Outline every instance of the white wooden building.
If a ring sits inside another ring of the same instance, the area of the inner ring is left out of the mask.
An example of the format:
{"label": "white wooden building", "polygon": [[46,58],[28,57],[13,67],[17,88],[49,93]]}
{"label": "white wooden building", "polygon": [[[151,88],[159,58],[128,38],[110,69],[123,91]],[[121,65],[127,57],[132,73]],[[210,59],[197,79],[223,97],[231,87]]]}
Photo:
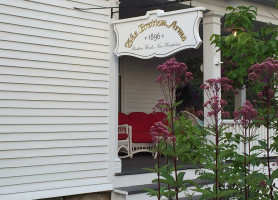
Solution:
{"label": "white wooden building", "polygon": [[[124,56],[120,63],[118,58],[114,53],[116,39],[111,21],[118,19],[118,14],[114,14],[112,20],[110,9],[94,9],[83,11],[72,9],[76,7],[83,8],[118,6],[119,2],[115,0],[0,0],[0,200],[31,200],[99,192],[112,192],[115,185],[115,173],[121,171],[121,161],[117,156],[117,116],[119,103],[118,98],[119,85],[121,85],[121,105],[122,111],[127,113],[135,111],[151,112],[153,105],[161,95],[159,88],[154,83],[156,75],[155,67],[164,59],[142,60]],[[278,23],[277,19],[278,15],[277,10],[263,1],[255,1],[193,0],[193,6],[202,6],[209,11],[204,14],[203,33],[204,79],[220,76],[220,54],[215,52],[208,39],[212,33],[220,33],[220,19],[225,13],[226,5],[257,5],[259,9],[258,20],[264,22]],[[119,84],[118,72],[121,67],[121,84]],[[117,199],[116,195],[111,198]]]}

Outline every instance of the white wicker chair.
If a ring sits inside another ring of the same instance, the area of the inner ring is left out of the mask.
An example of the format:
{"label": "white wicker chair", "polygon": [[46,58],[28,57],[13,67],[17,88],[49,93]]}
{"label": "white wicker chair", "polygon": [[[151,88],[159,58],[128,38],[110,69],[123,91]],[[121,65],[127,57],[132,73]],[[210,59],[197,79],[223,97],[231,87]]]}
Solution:
{"label": "white wicker chair", "polygon": [[197,116],[196,116],[191,113],[187,111],[183,111],[180,113],[184,114],[184,115],[186,118],[191,120],[193,124],[201,127],[204,127],[204,125],[199,122],[202,121],[198,119]]}
{"label": "white wicker chair", "polygon": [[131,126],[129,126],[126,124],[122,125],[119,125],[118,128],[118,134],[128,134],[128,137],[126,139],[122,140],[118,140],[118,152],[122,152],[127,154],[124,156],[120,156],[118,157],[123,158],[132,157],[131,150],[131,144],[130,146],[132,138]]}

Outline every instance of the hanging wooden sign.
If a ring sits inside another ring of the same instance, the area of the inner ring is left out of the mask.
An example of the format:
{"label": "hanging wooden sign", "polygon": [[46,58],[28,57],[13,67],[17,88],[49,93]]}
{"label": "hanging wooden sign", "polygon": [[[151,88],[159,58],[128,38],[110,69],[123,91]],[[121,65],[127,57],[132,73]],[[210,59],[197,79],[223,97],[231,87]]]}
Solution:
{"label": "hanging wooden sign", "polygon": [[203,16],[203,12],[206,8],[199,7],[195,8],[167,12],[160,10],[149,11],[145,16],[125,19],[116,21],[114,23],[114,28],[117,38],[117,45],[115,51],[117,56],[127,55],[145,59],[156,57],[165,57],[182,50],[190,48],[198,48],[202,42],[199,35],[199,25],[200,21]]}

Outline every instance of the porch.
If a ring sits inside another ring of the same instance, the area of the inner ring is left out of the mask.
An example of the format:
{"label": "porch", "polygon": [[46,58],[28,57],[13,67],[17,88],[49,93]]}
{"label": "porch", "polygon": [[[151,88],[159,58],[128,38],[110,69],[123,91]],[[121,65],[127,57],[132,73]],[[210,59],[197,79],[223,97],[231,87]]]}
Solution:
{"label": "porch", "polygon": [[[119,101],[118,103],[119,111],[128,114],[134,112],[142,112],[151,113],[153,107],[162,96],[159,86],[154,82],[157,76],[156,67],[164,62],[167,58],[153,58],[148,60],[144,60],[127,56],[123,56],[119,58]],[[150,184],[152,179],[156,178],[155,174],[148,173],[141,168],[153,168],[156,162],[153,158],[150,153],[137,153],[132,159],[128,158],[122,159],[122,172],[116,174],[114,183],[117,191],[118,190],[129,196],[133,196],[126,199],[139,200],[154,199],[156,198],[145,198],[147,197],[138,195],[144,192],[140,189],[145,188],[154,188],[156,184]],[[202,68],[202,78],[207,79],[221,76],[221,66],[220,54],[216,53],[214,47],[210,46],[209,37],[214,33],[220,33],[221,28],[220,23],[223,18],[219,13],[211,12],[206,14],[203,24],[200,29],[204,28],[203,37],[204,44],[198,50],[186,50],[175,54],[175,57],[196,58],[203,58],[203,66],[199,65],[199,72]],[[180,170],[186,170],[186,179],[196,180],[195,169],[193,165],[188,165]],[[227,127],[227,131],[236,132],[239,128],[234,124],[233,120],[225,120],[224,123]],[[263,127],[258,128],[260,139],[264,139],[265,131]],[[237,105],[241,106],[245,96],[240,95],[238,99]],[[237,152],[242,153],[243,145],[241,145]],[[197,193],[195,198],[198,198]]]}

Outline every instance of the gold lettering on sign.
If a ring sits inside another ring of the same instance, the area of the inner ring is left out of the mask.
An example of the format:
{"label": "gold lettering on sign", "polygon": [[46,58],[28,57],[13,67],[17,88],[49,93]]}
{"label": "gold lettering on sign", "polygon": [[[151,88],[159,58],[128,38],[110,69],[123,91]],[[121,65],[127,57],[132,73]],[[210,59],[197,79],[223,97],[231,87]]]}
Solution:
{"label": "gold lettering on sign", "polygon": [[133,35],[131,32],[130,37],[125,44],[125,47],[130,48],[132,47],[134,40],[137,38],[138,34],[136,30]]}
{"label": "gold lettering on sign", "polygon": [[185,41],[187,38],[184,34],[183,30],[177,25],[177,21],[173,21],[170,25],[167,25],[167,21],[165,20],[159,20],[155,19],[145,24],[141,24],[138,26],[139,30],[139,34],[136,30],[133,34],[131,33],[129,38],[128,39],[125,44],[125,47],[130,48],[131,48],[134,42],[138,35],[147,30],[152,28],[153,27],[165,27],[170,29],[171,27],[174,31],[178,32],[177,33],[180,37],[182,41]]}
{"label": "gold lettering on sign", "polygon": [[182,41],[185,41],[187,37],[185,36],[183,30],[178,26],[177,25],[177,21],[175,21],[169,26],[167,26],[167,28],[171,28],[172,26],[173,30],[177,31],[178,35],[180,36]]}

